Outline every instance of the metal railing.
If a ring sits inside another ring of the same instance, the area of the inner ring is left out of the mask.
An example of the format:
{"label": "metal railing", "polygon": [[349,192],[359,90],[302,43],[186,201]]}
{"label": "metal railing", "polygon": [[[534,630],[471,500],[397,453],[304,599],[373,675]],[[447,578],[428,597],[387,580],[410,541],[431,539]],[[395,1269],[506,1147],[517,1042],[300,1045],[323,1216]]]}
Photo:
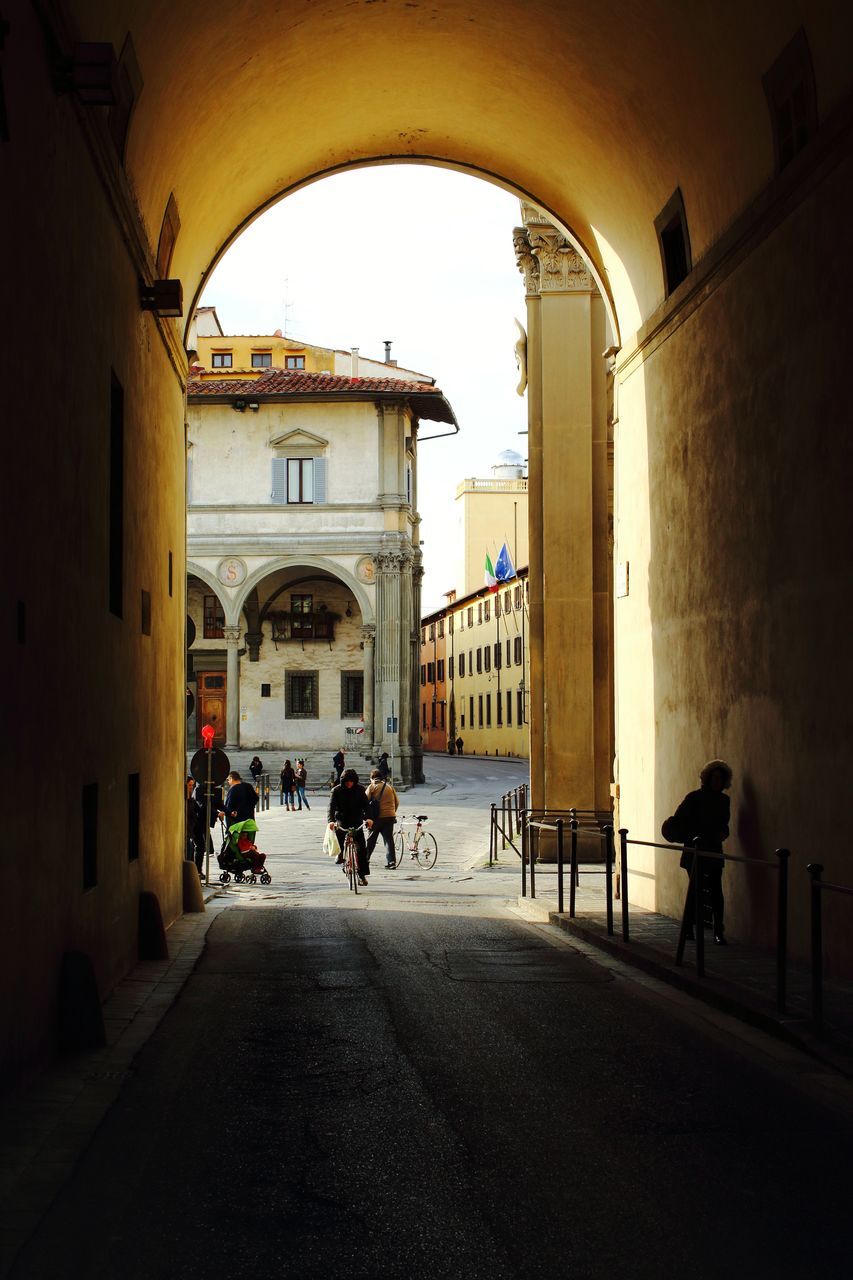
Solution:
{"label": "metal railing", "polygon": [[812,1020],[815,1030],[823,1031],[823,934],[822,905],[824,892],[831,892],[846,896],[853,896],[853,887],[822,880],[824,868],[822,864],[812,863],[807,865],[807,871],[810,878],[810,920],[811,945],[811,1008]]}
{"label": "metal railing", "polygon": [[260,811],[269,810],[270,806],[271,787],[270,774],[267,772],[262,772],[255,780],[255,787],[258,795],[259,801],[258,807]]}
{"label": "metal railing", "polygon": [[569,866],[569,917],[576,918],[576,890],[580,883],[580,871],[578,859],[578,834],[588,834],[602,838],[604,845],[604,868],[585,867],[585,874],[605,875],[608,934],[613,934],[613,828],[608,815],[601,811],[572,808],[567,810],[526,810],[524,816],[523,845],[522,868],[522,896],[527,896],[527,875],[529,870],[530,882],[530,897],[535,898],[535,866],[537,859],[533,854],[529,833],[530,830],[555,832],[557,851],[557,893],[559,914],[563,914],[565,907],[565,830],[568,825],[570,843]]}
{"label": "metal railing", "polygon": [[490,816],[489,866],[498,862],[498,842],[500,838],[502,851],[505,851],[508,844],[520,858],[523,854],[514,841],[520,837],[522,829],[521,815],[526,810],[527,794],[527,784],[522,784],[501,796],[498,802],[492,803]]}

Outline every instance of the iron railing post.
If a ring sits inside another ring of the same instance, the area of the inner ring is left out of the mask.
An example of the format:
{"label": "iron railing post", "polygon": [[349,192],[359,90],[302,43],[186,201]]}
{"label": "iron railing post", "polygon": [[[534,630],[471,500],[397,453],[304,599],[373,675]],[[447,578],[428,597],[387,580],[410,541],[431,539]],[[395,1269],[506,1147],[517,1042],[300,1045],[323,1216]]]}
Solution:
{"label": "iron railing post", "polygon": [[496,805],[493,801],[490,808],[489,848],[489,866],[493,866],[493,847],[496,843]]}
{"label": "iron railing post", "polygon": [[693,840],[694,850],[694,923],[696,954],[696,968],[697,976],[704,977],[704,923],[703,900],[703,860],[698,848],[700,841],[698,837]]}
{"label": "iron railing post", "polygon": [[629,914],[627,884],[627,852],[628,848],[627,829],[620,829],[620,883],[622,927],[622,936],[625,943],[629,942]]}
{"label": "iron railing post", "polygon": [[790,850],[780,847],[775,852],[779,860],[778,875],[777,955],[777,1010],[783,1014],[786,1010],[787,988],[787,930],[788,908],[788,882]]}
{"label": "iron railing post", "polygon": [[[534,839],[528,841],[530,894],[531,899],[535,899],[536,895],[535,888],[535,869],[536,851],[534,848]],[[538,835],[536,839],[538,842]]]}
{"label": "iron railing post", "polygon": [[811,878],[810,895],[811,939],[812,1018],[815,1030],[821,1030],[823,1023],[823,986],[822,982],[823,966],[822,931],[822,901],[821,878],[824,868],[822,864],[808,864],[807,870]]}
{"label": "iron railing post", "polygon": [[563,831],[563,818],[559,817],[556,821],[557,839],[557,861],[558,883],[558,913],[562,914],[564,910],[564,854]]}
{"label": "iron railing post", "polygon": [[570,877],[570,907],[569,912],[570,918],[575,918],[576,910],[576,894],[577,868],[578,864],[577,859],[577,838],[578,826],[577,819],[573,817],[570,822],[571,832]]}
{"label": "iron railing post", "polygon": [[522,809],[522,816],[521,841],[521,895],[523,898],[527,896],[527,855],[529,834],[526,809]]}
{"label": "iron railing post", "polygon": [[[501,798],[501,845],[502,851],[506,851],[506,832],[507,822],[506,818],[507,798],[505,793]],[[496,845],[496,854],[497,852],[497,843]]]}
{"label": "iron railing post", "polygon": [[614,851],[612,842],[606,843],[605,852],[606,922],[608,936],[612,936],[614,931],[613,926],[613,871]]}

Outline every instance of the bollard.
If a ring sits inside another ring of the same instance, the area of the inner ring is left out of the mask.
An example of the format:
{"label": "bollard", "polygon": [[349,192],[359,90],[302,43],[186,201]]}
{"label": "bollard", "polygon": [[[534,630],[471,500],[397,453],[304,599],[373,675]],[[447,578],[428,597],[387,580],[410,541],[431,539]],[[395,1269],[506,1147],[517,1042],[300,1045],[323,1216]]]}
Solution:
{"label": "bollard", "polygon": [[205,911],[205,905],[199,873],[194,860],[186,859],[183,863],[182,872],[183,876],[182,883],[183,909],[184,913],[196,913]]}
{"label": "bollard", "polygon": [[521,845],[521,895],[523,898],[527,896],[527,860],[528,839],[529,839],[526,808],[522,812]]}
{"label": "bollard", "polygon": [[783,1014],[786,1010],[787,988],[787,926],[788,904],[788,879],[790,850],[780,848],[775,851],[779,861],[777,936],[777,1010]]}
{"label": "bollard", "polygon": [[815,1030],[820,1031],[823,1025],[822,952],[822,913],[821,878],[824,868],[822,864],[808,864],[807,871],[811,878],[810,893],[811,937],[812,1020]]}
{"label": "bollard", "polygon": [[576,910],[576,888],[578,880],[578,862],[577,843],[578,823],[576,818],[572,817],[570,823],[571,832],[570,859],[570,901],[569,914],[570,918],[575,918]]}
{"label": "bollard", "polygon": [[529,861],[530,895],[531,899],[535,899],[535,863],[536,853],[533,846],[533,841],[529,841],[528,845]]}
{"label": "bollard", "polygon": [[622,931],[622,936],[625,943],[629,942],[629,915],[627,881],[627,831],[620,830],[620,877],[621,899]]}
{"label": "bollard", "polygon": [[493,866],[493,847],[496,843],[496,805],[492,801],[490,812],[489,852],[489,866]]}
{"label": "bollard", "polygon": [[558,817],[556,821],[557,839],[557,859],[558,881],[558,913],[563,915],[564,909],[564,884],[563,879],[564,865],[563,820],[564,819]]}
{"label": "bollard", "polygon": [[704,977],[704,926],[703,903],[702,857],[699,851],[699,837],[693,841],[695,851],[693,867],[694,883],[694,925],[696,952],[696,971],[698,977]]}
{"label": "bollard", "polygon": [[605,853],[606,918],[607,932],[608,936],[612,936],[614,931],[613,926],[613,873],[614,851],[611,841],[606,845]]}

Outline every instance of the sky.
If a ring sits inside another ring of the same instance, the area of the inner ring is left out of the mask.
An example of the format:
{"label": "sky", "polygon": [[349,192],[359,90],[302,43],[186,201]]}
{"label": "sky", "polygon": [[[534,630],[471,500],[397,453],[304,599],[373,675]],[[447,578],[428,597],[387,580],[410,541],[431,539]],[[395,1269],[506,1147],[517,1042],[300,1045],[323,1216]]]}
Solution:
{"label": "sky", "polygon": [[[513,253],[512,230],[521,221],[518,199],[492,184],[454,171],[420,165],[392,165],[350,171],[327,178],[287,197],[255,221],[226,253],[205,288],[200,305],[215,305],[225,334],[282,332],[308,343],[346,349],[357,346],[363,356],[384,360],[384,339],[392,339],[392,355],[401,365],[432,376],[450,401],[460,425],[459,435],[424,442],[419,450],[419,506],[424,559],[423,613],[439,608],[455,581],[456,485],[468,476],[489,477],[498,454],[509,447],[526,456],[526,400],[516,393],[518,374],[514,359],[515,319],[525,322],[524,287]],[[450,429],[442,424],[421,423],[422,436]]]}

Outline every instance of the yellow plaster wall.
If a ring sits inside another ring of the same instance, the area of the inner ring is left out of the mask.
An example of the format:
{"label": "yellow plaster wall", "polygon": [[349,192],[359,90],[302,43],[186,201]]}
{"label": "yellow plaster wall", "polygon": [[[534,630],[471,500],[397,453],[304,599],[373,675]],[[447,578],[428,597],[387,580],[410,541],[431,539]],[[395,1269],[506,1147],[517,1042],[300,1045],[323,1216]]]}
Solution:
{"label": "yellow plaster wall", "polygon": [[[251,353],[271,352],[273,368],[285,368],[287,355],[304,356],[304,371],[316,373],[325,372],[334,373],[335,353],[330,349],[307,345],[281,336],[246,335],[206,336],[199,335],[197,339],[198,362],[216,378],[234,376],[252,370]],[[232,352],[232,368],[213,369],[212,357],[214,352]],[[262,369],[255,372],[263,373]]]}

